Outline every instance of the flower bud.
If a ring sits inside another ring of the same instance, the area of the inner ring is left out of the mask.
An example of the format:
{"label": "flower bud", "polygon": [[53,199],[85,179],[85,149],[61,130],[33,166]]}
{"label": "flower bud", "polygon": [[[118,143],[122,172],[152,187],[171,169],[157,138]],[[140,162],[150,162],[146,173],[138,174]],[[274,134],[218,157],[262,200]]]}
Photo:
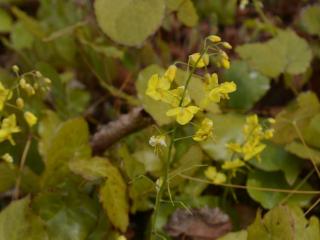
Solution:
{"label": "flower bud", "polygon": [[37,122],[38,119],[37,118],[34,114],[28,111],[24,113],[24,117],[26,121],[29,126],[30,127],[34,126]]}
{"label": "flower bud", "polygon": [[211,42],[216,43],[220,42],[221,40],[221,38],[219,36],[215,35],[210,35],[208,38]]}
{"label": "flower bud", "polygon": [[16,99],[16,105],[21,111],[24,107],[24,100],[23,99],[19,97],[19,98]]}

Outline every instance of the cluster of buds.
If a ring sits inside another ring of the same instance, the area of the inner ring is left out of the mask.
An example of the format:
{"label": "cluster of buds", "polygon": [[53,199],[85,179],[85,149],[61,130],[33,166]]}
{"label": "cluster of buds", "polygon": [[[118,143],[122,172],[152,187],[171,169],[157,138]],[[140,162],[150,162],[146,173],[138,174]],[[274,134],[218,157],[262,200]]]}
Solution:
{"label": "cluster of buds", "polygon": [[[32,112],[26,109],[25,102],[25,97],[22,96],[22,92],[25,92],[28,97],[35,95],[38,91],[45,92],[49,90],[51,82],[50,79],[43,77],[39,71],[34,71],[26,73],[20,75],[20,71],[19,67],[15,65],[11,68],[16,75],[19,83],[12,85],[14,86],[10,88],[6,88],[1,81],[0,84],[0,112],[1,116],[0,129],[0,143],[5,141],[9,141],[13,145],[15,145],[15,142],[13,138],[13,134],[21,132],[23,130],[17,125],[16,114],[17,110],[22,113],[26,123],[31,128],[37,123],[38,119]],[[5,153],[5,154],[1,156],[1,159],[11,164],[13,160],[9,153]],[[9,108],[14,108],[15,111],[10,111]],[[9,109],[6,109],[7,106]]]}
{"label": "cluster of buds", "polygon": [[[169,117],[174,117],[179,125],[186,125],[211,102],[219,103],[221,99],[227,99],[229,98],[228,94],[236,91],[236,84],[233,82],[226,82],[219,84],[217,73],[210,74],[208,71],[209,62],[215,62],[217,66],[222,66],[225,68],[229,68],[230,64],[228,56],[223,49],[230,49],[231,47],[229,43],[221,41],[221,38],[215,35],[212,35],[206,38],[204,46],[201,52],[194,53],[190,55],[187,63],[188,69],[188,73],[192,72],[184,85],[179,85],[176,79],[177,65],[170,65],[163,75],[154,74],[150,77],[146,91],[146,95],[157,101],[161,101],[172,106],[165,114]],[[189,81],[197,69],[204,69],[205,71],[204,75],[200,77],[204,86],[206,93],[199,107],[192,100],[187,89]],[[202,118],[192,125],[198,126],[195,131],[193,138],[196,141],[203,141],[212,136],[213,122],[208,118]],[[153,138],[157,138],[157,136],[153,136]],[[159,142],[159,145],[164,145]]]}
{"label": "cluster of buds", "polygon": [[[231,154],[237,158],[224,162],[220,168],[224,171],[231,171],[231,176],[235,176],[236,170],[243,166],[245,166],[247,161],[255,158],[261,160],[260,154],[264,150],[266,146],[262,141],[272,138],[274,130],[271,125],[275,123],[275,120],[271,118],[267,119],[267,125],[263,126],[259,123],[258,115],[254,114],[247,117],[246,122],[242,130],[244,138],[244,140],[241,144],[236,142],[230,142],[225,146],[234,154]],[[217,176],[218,170],[214,167],[209,167],[205,173],[206,176],[216,184],[222,183],[226,181],[226,176],[223,172],[219,172],[219,177]],[[224,177],[220,177],[221,173]],[[214,175],[213,172],[217,172]]]}

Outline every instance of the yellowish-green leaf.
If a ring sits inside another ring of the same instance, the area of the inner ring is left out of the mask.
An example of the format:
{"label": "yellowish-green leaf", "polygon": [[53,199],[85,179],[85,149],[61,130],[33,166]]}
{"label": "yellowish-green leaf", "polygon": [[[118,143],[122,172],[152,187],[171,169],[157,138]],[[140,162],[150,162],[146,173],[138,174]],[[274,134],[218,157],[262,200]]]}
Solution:
{"label": "yellowish-green leaf", "polygon": [[29,209],[30,199],[28,196],[20,200],[14,201],[0,213],[0,239],[5,240],[19,240],[23,239],[30,240],[45,240],[49,239],[42,222],[39,217],[38,217]]}
{"label": "yellowish-green leaf", "polygon": [[99,157],[94,157],[90,159],[77,160],[69,162],[69,166],[72,171],[77,174],[88,180],[93,181],[98,179],[107,177],[110,164],[106,159]]}
{"label": "yellowish-green leaf", "polygon": [[314,4],[316,5],[307,6],[302,12],[300,18],[301,24],[302,26],[308,33],[320,36],[320,5],[318,4]]}
{"label": "yellowish-green leaf", "polygon": [[76,119],[71,119],[58,125],[55,129],[52,135],[46,140],[48,144],[46,153],[45,154],[45,171],[43,177],[43,184],[55,183],[59,182],[64,181],[66,175],[69,171],[68,162],[78,159],[87,159],[91,157],[91,149],[89,143],[89,132],[88,127],[86,121],[82,118],[74,118]]}
{"label": "yellowish-green leaf", "polygon": [[[289,186],[281,172],[265,172],[256,170],[249,173],[247,181],[247,185],[249,188],[247,190],[251,198],[260,203],[265,209],[270,209],[278,205],[289,193],[264,191],[255,190],[249,187],[253,187],[280,189],[294,189],[297,184],[299,184],[299,178],[293,186]],[[311,195],[303,194],[295,194],[286,200],[288,203],[297,204],[301,206],[307,206],[314,195],[310,194]],[[303,184],[300,190],[312,190],[309,184]]]}
{"label": "yellowish-green leaf", "polygon": [[193,0],[184,0],[179,6],[177,16],[180,21],[185,25],[189,27],[194,27],[198,22],[198,17],[197,12],[192,1]]}
{"label": "yellowish-green leaf", "polygon": [[296,33],[290,30],[284,31],[279,31],[278,35],[272,39],[264,43],[260,43],[246,44],[239,47],[236,50],[241,57],[245,60],[255,69],[259,71],[265,75],[271,77],[278,77],[282,73],[295,74],[299,74],[305,72],[309,66],[312,58],[311,50],[306,41],[298,36]]}
{"label": "yellowish-green leaf", "polygon": [[160,75],[164,73],[163,69],[157,65],[151,65],[143,69],[139,74],[138,79],[136,83],[136,87],[138,92],[138,96],[140,99],[146,112],[148,112],[156,122],[158,125],[162,125],[170,123],[174,120],[166,116],[166,112],[170,109],[170,105],[167,104],[162,102],[154,100],[145,94],[148,84],[149,79],[152,75],[156,73],[160,74]]}
{"label": "yellowish-green leaf", "polygon": [[[274,142],[281,144],[289,143],[300,136],[298,132],[299,130],[302,134],[306,128],[309,124],[311,118],[320,112],[320,104],[316,94],[310,92],[306,92],[300,94],[297,98],[297,100],[291,104],[279,113],[276,117],[276,122],[274,126],[275,132],[273,139]],[[295,128],[294,123],[296,126]]]}
{"label": "yellowish-green leaf", "polygon": [[128,226],[129,222],[129,206],[126,191],[126,185],[118,169],[115,167],[106,159],[107,165],[108,163],[107,170],[107,178],[104,184],[100,187],[99,198],[112,224],[117,228],[123,232],[125,232]]}
{"label": "yellowish-green leaf", "polygon": [[308,146],[306,146],[302,143],[298,141],[294,141],[286,145],[285,149],[289,152],[296,155],[301,158],[306,159],[312,160],[316,163],[319,164],[320,162],[320,151],[314,148],[312,148]]}
{"label": "yellowish-green leaf", "polygon": [[224,236],[220,238],[217,239],[220,240],[247,240],[247,235],[248,235],[246,230],[242,230],[238,232],[233,232],[229,233]]}
{"label": "yellowish-green leaf", "polygon": [[16,173],[14,167],[10,167],[9,164],[5,163],[1,162],[3,163],[0,163],[0,191],[1,193],[5,192],[9,190],[15,185]]}
{"label": "yellowish-green leaf", "polygon": [[141,0],[137,1],[127,0],[120,0],[116,1],[112,0],[97,0],[94,5],[95,7],[95,11],[98,23],[101,28],[110,38],[119,43],[131,46],[140,45],[149,36],[154,33],[161,24],[164,13],[165,5],[163,0]]}
{"label": "yellowish-green leaf", "polygon": [[3,32],[9,32],[11,31],[12,23],[12,19],[8,13],[3,9],[0,9],[0,33]]}
{"label": "yellowish-green leaf", "polygon": [[13,14],[21,21],[25,28],[27,28],[30,33],[31,33],[38,38],[42,39],[43,38],[46,36],[46,33],[38,21],[21,10],[15,7],[13,7],[12,10]]}
{"label": "yellowish-green leaf", "polygon": [[319,220],[314,217],[307,221],[304,216],[302,210],[297,207],[292,207],[280,205],[266,213],[264,217],[261,216],[261,212],[258,212],[257,216],[253,224],[249,226],[248,230],[248,240],[254,240],[258,239],[263,240],[286,240],[299,239],[308,240],[319,239],[320,237]]}

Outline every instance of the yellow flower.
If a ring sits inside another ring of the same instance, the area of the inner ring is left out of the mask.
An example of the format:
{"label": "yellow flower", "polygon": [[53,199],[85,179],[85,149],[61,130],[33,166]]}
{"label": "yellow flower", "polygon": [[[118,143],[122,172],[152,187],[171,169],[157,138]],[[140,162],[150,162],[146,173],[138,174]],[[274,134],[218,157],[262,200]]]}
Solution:
{"label": "yellow flower", "polygon": [[209,92],[208,96],[209,100],[216,103],[220,102],[221,99],[229,99],[229,98],[228,94],[233,92],[236,91],[236,84],[233,82],[225,82],[219,85],[219,86],[214,88]]}
{"label": "yellow flower", "polygon": [[5,153],[5,154],[1,156],[1,160],[2,158],[5,162],[9,163],[13,163],[13,158],[9,153]]}
{"label": "yellow flower", "polygon": [[162,98],[165,91],[169,90],[171,84],[168,78],[162,77],[160,78],[158,74],[153,74],[150,78],[148,82],[147,91],[146,89],[146,94],[155,100],[159,100]]}
{"label": "yellow flower", "polygon": [[221,62],[222,67],[226,69],[229,69],[230,67],[230,61],[226,59],[223,59]]}
{"label": "yellow flower", "polygon": [[26,121],[29,126],[30,127],[34,126],[37,122],[38,119],[37,118],[34,114],[28,111],[24,113],[24,117]]}
{"label": "yellow flower", "polygon": [[9,140],[12,145],[15,145],[15,143],[12,137],[13,132],[14,133],[17,133],[21,131],[19,127],[16,124],[16,116],[13,114],[10,115],[10,116],[4,119],[3,120],[1,124],[0,135],[0,142],[2,142],[6,140]]}
{"label": "yellow flower", "polygon": [[248,143],[244,145],[243,148],[242,152],[244,156],[244,160],[247,161],[258,155],[265,149],[266,145],[264,144],[252,144]]}
{"label": "yellow flower", "polygon": [[221,40],[221,38],[219,36],[215,35],[212,35],[208,36],[208,38],[211,42],[216,43],[220,42]]}
{"label": "yellow flower", "polygon": [[237,143],[230,143],[226,144],[226,147],[232,151],[236,152],[237,153],[241,153],[242,151],[241,145]]}
{"label": "yellow flower", "polygon": [[239,159],[235,159],[237,160],[228,161],[224,162],[223,166],[222,164],[222,169],[223,169],[227,170],[234,169],[241,167],[245,165],[245,163]]}
{"label": "yellow flower", "polygon": [[0,83],[0,111],[2,111],[4,107],[4,105],[6,101],[7,100],[11,99],[12,95],[12,91],[8,89],[7,89],[3,86],[1,82]]}
{"label": "yellow flower", "polygon": [[198,141],[198,142],[206,140],[208,137],[212,136],[213,126],[213,121],[208,118],[204,118],[206,119],[202,120],[200,127],[196,132],[194,136],[193,135],[193,140]]}
{"label": "yellow flower", "polygon": [[212,89],[217,87],[219,86],[218,79],[218,75],[215,73],[214,73],[211,75],[207,73],[206,75],[205,73],[205,90],[208,91],[212,90]]}
{"label": "yellow flower", "polygon": [[[161,100],[169,104],[174,107],[178,107],[182,98],[185,87],[183,86],[181,86],[175,89],[164,92],[162,97]],[[191,99],[188,93],[188,91],[187,90],[182,103],[181,106],[185,106],[189,104],[191,101]]]}
{"label": "yellow flower", "polygon": [[191,121],[191,120],[194,116],[200,109],[199,107],[195,106],[190,106],[186,107],[179,107],[171,109],[167,111],[166,115],[170,117],[176,116],[176,120],[179,124],[184,125]]}
{"label": "yellow flower", "polygon": [[265,131],[264,134],[264,138],[267,139],[271,139],[273,137],[274,133],[274,129],[269,129]]}
{"label": "yellow flower", "polygon": [[177,67],[175,65],[171,65],[171,67],[170,65],[164,75],[164,77],[165,77],[171,82],[173,82],[175,78],[177,70]]}
{"label": "yellow flower", "polygon": [[201,54],[199,53],[195,53],[189,56],[190,62],[191,65],[197,68],[202,68],[208,65],[209,63],[209,55],[207,54],[206,53],[201,56]]}
{"label": "yellow flower", "polygon": [[205,176],[215,184],[220,184],[226,182],[226,178],[225,174],[218,172],[216,168],[212,166],[211,166],[207,168],[204,173],[205,173]]}

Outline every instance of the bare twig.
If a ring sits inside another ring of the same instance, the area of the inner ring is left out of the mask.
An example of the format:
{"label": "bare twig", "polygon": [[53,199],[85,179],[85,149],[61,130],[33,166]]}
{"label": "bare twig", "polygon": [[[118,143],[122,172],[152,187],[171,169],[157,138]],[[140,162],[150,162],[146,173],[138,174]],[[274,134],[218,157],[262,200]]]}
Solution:
{"label": "bare twig", "polygon": [[122,138],[132,133],[148,126],[153,123],[152,118],[144,111],[142,107],[137,107],[132,109],[129,113],[122,115],[116,120],[112,121],[105,125],[102,125],[99,129],[93,136],[91,141],[91,145],[94,153],[97,154],[101,153],[116,142]]}

